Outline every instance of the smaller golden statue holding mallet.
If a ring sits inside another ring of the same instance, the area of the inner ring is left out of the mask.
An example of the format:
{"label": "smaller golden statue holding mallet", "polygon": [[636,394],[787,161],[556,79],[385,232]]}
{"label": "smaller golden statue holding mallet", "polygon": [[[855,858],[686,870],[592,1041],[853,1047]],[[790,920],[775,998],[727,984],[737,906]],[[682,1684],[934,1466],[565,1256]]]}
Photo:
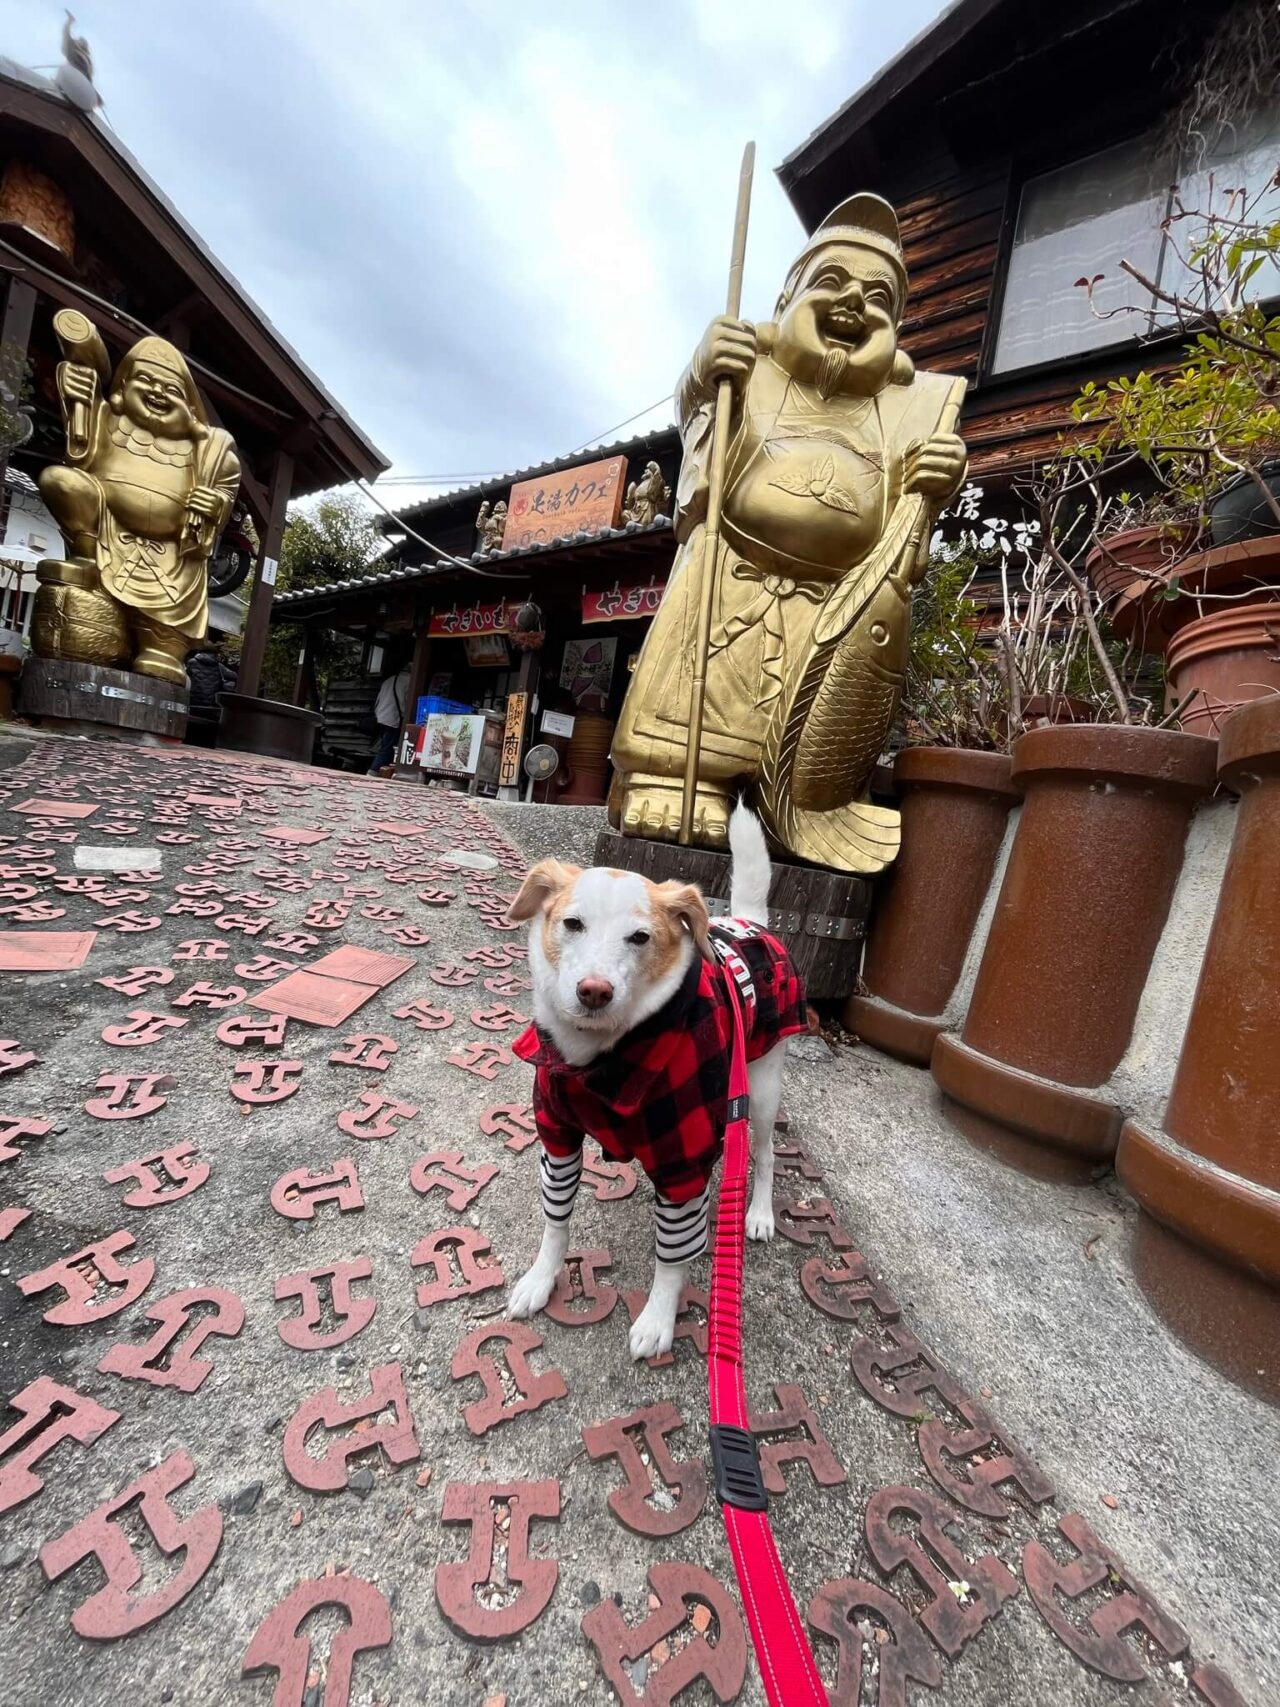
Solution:
{"label": "smaller golden statue holding mallet", "polygon": [[225,430],[211,426],[182,352],[160,337],[145,336],[124,355],[113,376],[103,340],[86,316],[66,308],[54,316],[54,327],[64,358],[56,372],[66,432],[66,463],[46,467],[39,476],[40,493],[67,540],[68,559],[42,562],[31,638],[36,656],[123,668],[186,686],[185,655],[205,635],[207,624],[207,561],[239,489],[240,467],[233,440]]}

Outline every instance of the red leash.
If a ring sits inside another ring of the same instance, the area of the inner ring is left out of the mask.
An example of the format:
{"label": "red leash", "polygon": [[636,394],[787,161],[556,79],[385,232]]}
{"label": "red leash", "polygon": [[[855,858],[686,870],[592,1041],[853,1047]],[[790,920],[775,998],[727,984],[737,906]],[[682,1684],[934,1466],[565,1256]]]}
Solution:
{"label": "red leash", "polygon": [[709,1419],[714,1479],[761,1675],[770,1707],[829,1707],[829,1700],[817,1669],[771,1530],[756,1443],[749,1430],[741,1348],[742,1279],[749,1148],[749,1084],[741,1004],[732,969],[725,968],[734,1029],[730,1068],[728,1120],[713,1252],[708,1335]]}

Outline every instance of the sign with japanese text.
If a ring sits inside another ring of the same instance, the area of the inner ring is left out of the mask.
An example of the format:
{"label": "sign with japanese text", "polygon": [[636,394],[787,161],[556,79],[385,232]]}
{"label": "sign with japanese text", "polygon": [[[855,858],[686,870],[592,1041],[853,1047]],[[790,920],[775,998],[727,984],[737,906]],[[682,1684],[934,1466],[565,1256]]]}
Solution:
{"label": "sign with japanese text", "polygon": [[626,473],[626,458],[615,457],[514,484],[510,492],[502,549],[524,548],[583,530],[592,533],[618,525]]}
{"label": "sign with japanese text", "polygon": [[480,603],[464,607],[453,605],[448,610],[432,612],[428,634],[433,637],[460,637],[502,634],[509,630],[512,608],[507,601],[500,600],[494,603]]}
{"label": "sign with japanese text", "polygon": [[608,591],[584,591],[582,598],[582,619],[585,624],[605,621],[650,618],[656,614],[665,590],[665,582],[651,581],[640,585],[623,585],[617,582]]}
{"label": "sign with japanese text", "polygon": [[499,774],[499,786],[511,786],[518,782],[522,742],[528,702],[528,694],[521,692],[513,692],[508,695]]}

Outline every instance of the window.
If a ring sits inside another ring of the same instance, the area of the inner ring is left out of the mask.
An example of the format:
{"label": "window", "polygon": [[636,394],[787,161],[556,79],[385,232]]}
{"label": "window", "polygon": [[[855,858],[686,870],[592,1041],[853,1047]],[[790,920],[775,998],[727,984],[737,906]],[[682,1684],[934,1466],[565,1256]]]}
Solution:
{"label": "window", "polygon": [[[1100,319],[1098,311],[1142,303],[1142,287],[1119,267],[1124,259],[1164,289],[1177,289],[1189,281],[1178,251],[1185,253],[1189,228],[1175,227],[1172,241],[1160,229],[1171,208],[1171,182],[1180,173],[1162,169],[1155,141],[1151,136],[1131,140],[1024,183],[1009,261],[992,370],[997,373],[1131,341],[1156,325],[1158,304],[1151,300],[1152,318],[1128,315]],[[1215,209],[1224,207],[1226,190],[1245,186],[1252,195],[1265,185],[1280,165],[1280,110],[1277,106],[1243,126],[1226,128],[1216,144],[1181,162],[1180,199],[1186,208],[1205,207],[1212,182]],[[1280,269],[1270,268],[1271,277],[1255,276],[1250,294],[1280,294]],[[1093,292],[1093,306],[1075,280],[1104,274]],[[1279,190],[1269,217],[1280,217]]]}

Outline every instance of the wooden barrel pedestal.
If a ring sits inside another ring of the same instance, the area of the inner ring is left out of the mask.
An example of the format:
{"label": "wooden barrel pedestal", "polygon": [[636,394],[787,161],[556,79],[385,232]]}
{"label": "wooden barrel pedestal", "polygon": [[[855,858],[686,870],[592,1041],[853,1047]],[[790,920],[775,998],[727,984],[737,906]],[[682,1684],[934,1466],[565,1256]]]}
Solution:
{"label": "wooden barrel pedestal", "polygon": [[[856,876],[774,860],[769,900],[771,928],[786,945],[812,999],[846,997],[855,985],[871,896],[870,884]],[[713,915],[728,912],[731,860],[726,854],[605,831],[600,834],[594,854],[594,864],[636,871],[657,883],[671,879],[699,884]]]}
{"label": "wooden barrel pedestal", "polygon": [[31,656],[24,662],[17,705],[23,716],[39,719],[43,725],[70,727],[82,732],[122,734],[134,738],[147,735],[181,741],[187,728],[189,695],[187,687],[144,674],[87,663]]}

